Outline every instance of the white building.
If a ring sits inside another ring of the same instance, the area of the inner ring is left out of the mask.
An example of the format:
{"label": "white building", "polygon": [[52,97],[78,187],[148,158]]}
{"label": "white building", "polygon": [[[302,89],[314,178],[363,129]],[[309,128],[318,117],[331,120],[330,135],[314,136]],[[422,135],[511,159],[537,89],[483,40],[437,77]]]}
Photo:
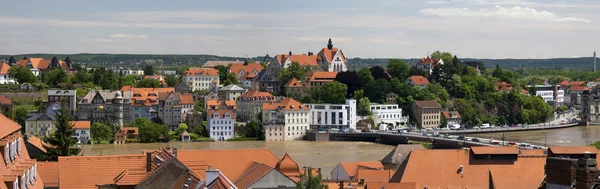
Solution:
{"label": "white building", "polygon": [[112,69],[113,73],[118,74],[121,76],[134,75],[144,75],[144,71],[142,70],[138,70],[126,69],[120,68],[118,69]]}
{"label": "white building", "polygon": [[0,62],[0,84],[12,84],[16,83],[16,80],[9,75],[10,65],[5,62]]}
{"label": "white building", "polygon": [[318,56],[317,60],[319,65],[323,68],[321,69],[331,72],[343,72],[347,71],[347,66],[348,62],[341,49],[335,48],[333,46],[331,39],[329,39],[327,47],[322,49],[317,55]]}
{"label": "white building", "polygon": [[303,137],[309,128],[310,112],[308,106],[302,104],[292,98],[285,98],[278,102],[264,103],[262,107],[262,114],[263,128],[265,132],[265,141],[295,140]]}
{"label": "white building", "polygon": [[90,134],[91,122],[89,121],[72,121],[73,128],[75,129],[75,133],[72,137],[76,139],[77,139],[78,143],[81,143],[86,144],[90,139]]}
{"label": "white building", "polygon": [[[402,117],[402,109],[396,104],[379,104],[373,103],[371,104],[370,105],[370,111],[372,112],[374,120],[374,124],[377,125],[380,123],[392,124],[394,125],[394,129],[397,129],[397,123],[403,122],[407,121]],[[385,127],[380,127],[380,130],[384,130],[387,128]]]}
{"label": "white building", "polygon": [[308,104],[308,108],[310,108],[310,123],[311,129],[322,128],[327,128],[350,129],[355,130],[357,117],[356,110],[356,100],[352,99],[347,99],[345,104]]}
{"label": "white building", "polygon": [[210,110],[207,115],[207,122],[208,124],[206,129],[209,134],[210,138],[217,140],[226,140],[234,137],[234,132],[235,114],[232,110]]}
{"label": "white building", "polygon": [[218,95],[219,99],[224,100],[235,100],[247,91],[247,90],[234,84],[230,84],[230,85],[223,87],[218,90]]}
{"label": "white building", "polygon": [[536,91],[536,96],[538,96],[542,97],[544,101],[556,108],[556,107],[560,106],[564,103],[565,99],[565,92],[561,85],[550,85],[546,81],[544,85],[529,85],[528,88],[533,87],[531,86],[535,87]]}
{"label": "white building", "polygon": [[209,90],[219,85],[219,75],[218,70],[210,68],[190,68],[184,73],[183,80],[181,81],[189,83],[186,85],[190,86],[192,91],[201,90]]}

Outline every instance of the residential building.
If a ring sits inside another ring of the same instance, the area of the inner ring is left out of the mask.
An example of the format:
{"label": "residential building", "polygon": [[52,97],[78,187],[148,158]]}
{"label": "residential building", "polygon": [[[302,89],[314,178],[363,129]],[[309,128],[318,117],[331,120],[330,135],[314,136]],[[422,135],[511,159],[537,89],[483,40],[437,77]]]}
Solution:
{"label": "residential building", "polygon": [[181,137],[181,141],[185,142],[189,142],[191,140],[190,135],[185,129],[181,134],[180,132]]}
{"label": "residential building", "polygon": [[0,131],[0,138],[2,142],[0,144],[0,149],[3,149],[1,158],[4,163],[0,164],[0,188],[9,189],[22,189],[29,188],[34,189],[43,188],[44,184],[38,173],[37,164],[36,159],[30,159],[28,152],[25,148],[25,143],[20,132],[21,128],[19,124],[4,116],[5,115],[0,115],[0,125],[2,125],[2,129]]}
{"label": "residential building", "polygon": [[166,76],[169,75],[177,75],[177,71],[175,70],[161,70],[157,72],[159,73]]}
{"label": "residential building", "polygon": [[90,139],[90,134],[91,122],[89,121],[72,121],[71,124],[72,124],[74,129],[75,129],[75,133],[72,137],[77,139],[78,143],[80,143],[87,144]]}
{"label": "residential building", "polygon": [[255,74],[251,72],[245,75],[239,80],[242,86],[243,87],[247,89],[248,89],[253,87],[253,83],[255,79],[258,74]]}
{"label": "residential building", "polygon": [[271,63],[255,77],[253,82],[252,85],[252,89],[264,92],[268,92],[277,93],[280,91],[280,82],[278,78],[280,72],[284,69],[283,65],[275,63]]}
{"label": "residential building", "polygon": [[256,119],[259,114],[262,110],[263,104],[272,102],[276,101],[276,97],[267,92],[261,92],[254,90],[250,90],[242,95],[237,99],[237,105],[238,109],[236,112],[237,116],[236,119],[241,122],[245,122]]}
{"label": "residential building", "polygon": [[242,61],[236,60],[234,61],[208,61],[201,67],[208,68],[213,68],[220,65],[226,67],[233,64],[241,64],[245,63]]}
{"label": "residential building", "polygon": [[314,55],[310,52],[307,54],[294,54],[293,55],[291,51],[287,54],[279,54],[275,56],[272,63],[276,63],[281,65],[285,68],[287,68],[291,66],[293,62],[297,62],[301,67],[308,67],[317,68],[319,67],[318,60],[319,59],[318,55]]}
{"label": "residential building", "polygon": [[582,110],[581,112],[582,120],[590,123],[591,124],[600,124],[600,86],[598,86],[588,91],[583,91],[582,96]]}
{"label": "residential building", "polygon": [[77,72],[76,71],[72,62],[68,56],[63,62],[63,60],[59,60],[55,57],[54,57],[50,60],[45,60],[42,58],[29,58],[25,57],[21,60],[19,60],[15,63],[19,66],[25,67],[30,69],[31,72],[36,76],[40,76],[40,72],[51,70],[57,67],[62,69],[69,75],[73,75]]}
{"label": "residential building", "polygon": [[118,129],[114,136],[114,143],[117,144],[122,144],[128,141],[129,140],[138,140],[139,132],[139,128],[135,127],[120,127],[122,128]]}
{"label": "residential building", "polygon": [[307,81],[306,89],[311,89],[315,87],[320,87],[324,85],[329,82],[333,82],[334,81],[336,77],[338,72],[334,72],[317,71],[313,71],[309,72],[311,73],[309,78]]}
{"label": "residential building", "polygon": [[545,82],[545,84],[541,85],[529,85],[528,88],[533,87],[536,89],[536,96],[539,96],[543,98],[545,102],[549,104],[555,108],[562,105],[564,102],[564,98],[565,92],[561,85],[552,85]]}
{"label": "residential building", "polygon": [[15,84],[17,83],[15,78],[12,78],[9,73],[11,66],[5,62],[0,62],[0,84]]}
{"label": "residential building", "polygon": [[358,170],[362,169],[365,170],[383,170],[384,168],[383,164],[379,161],[372,161],[368,162],[340,162],[331,172],[331,178],[332,180],[341,181],[351,181],[351,180],[355,181],[357,180],[357,176]]}
{"label": "residential building", "polygon": [[[41,159],[45,156],[47,155],[47,151],[46,147],[48,147],[48,144],[44,142],[44,141],[37,137],[32,135],[24,135],[25,140],[25,147],[29,154],[29,157],[33,159]],[[45,184],[47,184],[47,181],[45,181]],[[43,179],[46,180],[48,179]]]}
{"label": "residential building", "polygon": [[210,68],[188,68],[185,72],[182,79],[183,82],[187,82],[187,85],[190,86],[192,91],[201,90],[210,90],[214,88],[219,85],[219,75],[218,70]]}
{"label": "residential building", "polygon": [[566,92],[565,99],[565,104],[567,104],[577,109],[581,109],[582,105],[582,101],[581,97],[583,93],[583,91],[588,91],[591,89],[584,85],[580,85],[582,86],[572,86],[568,87],[567,94]]}
{"label": "residential building", "polygon": [[442,114],[446,120],[447,124],[450,125],[460,125],[460,124],[462,121],[461,115],[456,111],[443,111]]}
{"label": "residential building", "polygon": [[420,70],[428,74],[432,74],[433,70],[433,68],[439,64],[439,65],[443,65],[444,63],[443,59],[431,58],[428,56],[425,58],[421,58],[421,60],[420,61],[416,63],[415,67]]}
{"label": "residential building", "polygon": [[389,104],[397,104],[397,101],[398,95],[392,92],[391,92],[387,94],[386,95],[386,103]]}
{"label": "residential building", "polygon": [[205,104],[205,110],[232,110],[236,111],[237,109],[236,101],[232,100],[224,101],[226,100],[208,100]]}
{"label": "residential building", "polygon": [[424,77],[419,75],[415,75],[407,78],[406,83],[413,87],[417,86],[418,87],[422,89],[428,86],[429,85],[429,81]]}
{"label": "residential building", "polygon": [[343,72],[347,71],[348,67],[348,62],[341,49],[335,48],[333,45],[331,38],[328,41],[328,43],[327,47],[322,49],[317,55],[318,57],[317,59],[318,63],[321,67],[321,69],[326,71],[333,72]]}
{"label": "residential building", "polygon": [[347,99],[345,104],[308,104],[308,108],[310,108],[310,129],[324,128],[328,129],[332,128],[356,130],[357,113],[356,112],[356,100],[352,99]]}
{"label": "residential building", "polygon": [[414,101],[413,105],[412,106],[413,116],[416,118],[418,126],[422,128],[438,128],[440,124],[440,116],[442,107],[435,101],[434,100],[431,100],[427,101]]}
{"label": "residential building", "polygon": [[285,91],[287,96],[290,97],[295,98],[299,98],[303,97],[306,91],[305,87],[302,82],[296,79],[297,78],[292,78],[285,86],[284,84]]}
{"label": "residential building", "polygon": [[302,138],[309,128],[310,110],[307,106],[300,103],[292,98],[287,97],[277,102],[264,103],[262,107],[262,117],[263,129],[265,132],[265,140],[268,141],[293,140]]}
{"label": "residential building", "polygon": [[206,130],[209,134],[209,137],[216,140],[226,140],[232,138],[234,138],[235,134],[234,130],[235,122],[235,113],[231,110],[209,110],[207,114],[207,123]]}
{"label": "residential building", "polygon": [[0,113],[6,115],[12,110],[13,104],[12,100],[9,98],[3,95],[0,95]]}
{"label": "residential building", "polygon": [[79,102],[75,116],[77,120],[88,120],[92,123],[96,122],[111,123],[117,124],[121,126],[128,125],[132,119],[131,112],[132,114],[132,91],[124,91],[122,92],[118,90],[114,91],[106,90],[94,90],[87,93]]}
{"label": "residential building", "polygon": [[227,101],[231,100],[235,101],[240,96],[247,91],[247,90],[234,84],[230,84],[230,85],[223,87],[218,90],[218,95],[219,99],[223,100],[227,100]]}
{"label": "residential building", "polygon": [[176,130],[179,124],[183,123],[184,119],[184,114],[187,112],[192,110],[194,105],[193,96],[190,94],[182,94],[178,92],[170,92],[166,93],[159,93],[159,97],[158,116],[163,123],[169,127],[169,129],[173,131]]}
{"label": "residential building", "polygon": [[143,70],[139,70],[125,69],[121,67],[122,68],[118,68],[112,69],[113,73],[117,74],[121,76],[133,75],[137,75],[141,76],[144,75],[144,71]]}
{"label": "residential building", "polygon": [[[396,104],[383,104],[371,103],[370,106],[370,110],[372,113],[374,119],[374,123],[375,125],[384,124],[390,125],[390,124],[395,126],[394,129],[398,129],[397,128],[400,122],[404,122],[408,121],[406,120],[402,117],[402,109]],[[382,129],[380,126],[380,130],[385,130],[387,129]]]}
{"label": "residential building", "polygon": [[26,134],[32,135],[35,136],[44,136],[48,135],[51,131],[55,130],[54,122],[56,119],[55,115],[47,113],[35,113],[31,114],[28,114],[24,124],[26,125],[25,130]]}
{"label": "residential building", "polygon": [[[131,122],[138,118],[145,118],[149,120],[152,120],[159,117],[159,109],[160,103],[158,102],[162,99],[166,99],[170,93],[174,92],[174,88],[137,88],[130,86],[123,86],[120,91],[130,92],[131,96],[132,105],[131,110]],[[171,102],[175,104],[175,101],[179,102],[181,100],[179,95],[176,97],[172,97]],[[175,107],[180,114],[182,113],[180,107]],[[180,115],[177,119],[181,119]]]}
{"label": "residential building", "polygon": [[257,75],[264,69],[260,63],[248,63],[247,60],[243,63],[239,63],[231,64],[231,66],[229,69],[229,73],[231,73],[235,75],[238,80],[242,80],[242,78],[244,78],[248,75],[252,74],[253,75]]}
{"label": "residential building", "polygon": [[58,102],[62,105],[67,106],[73,115],[77,109],[77,103],[76,90],[49,90],[47,91],[48,97],[48,101],[49,103]]}
{"label": "residential building", "polygon": [[[543,170],[545,166],[549,166],[546,162],[546,156],[543,150],[520,150],[516,147],[492,147],[474,146],[470,148],[456,149],[413,150],[390,180],[391,183],[407,183],[414,182],[420,188],[426,186],[429,188],[539,188],[543,183],[545,174]],[[440,169],[441,166],[448,169]]]}

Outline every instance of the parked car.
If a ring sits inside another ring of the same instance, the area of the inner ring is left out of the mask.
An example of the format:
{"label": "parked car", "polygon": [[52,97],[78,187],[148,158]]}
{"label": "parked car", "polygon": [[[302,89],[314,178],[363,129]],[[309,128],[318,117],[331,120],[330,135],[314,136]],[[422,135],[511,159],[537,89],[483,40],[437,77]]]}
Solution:
{"label": "parked car", "polygon": [[463,136],[459,136],[458,135],[457,140],[465,140],[465,137]]}
{"label": "parked car", "polygon": [[452,138],[451,135],[447,134],[446,135],[445,133],[444,138],[451,139]]}
{"label": "parked car", "polygon": [[475,142],[479,142],[481,141],[477,138],[472,138],[471,141]]}

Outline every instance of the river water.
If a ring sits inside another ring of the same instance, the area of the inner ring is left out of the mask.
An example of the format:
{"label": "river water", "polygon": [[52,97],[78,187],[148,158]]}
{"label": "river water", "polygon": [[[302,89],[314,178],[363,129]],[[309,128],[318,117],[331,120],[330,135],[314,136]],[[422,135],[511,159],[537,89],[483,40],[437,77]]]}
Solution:
{"label": "river water", "polygon": [[[600,125],[592,125],[590,126],[579,126],[567,128],[547,130],[522,131],[514,132],[508,132],[504,133],[505,137],[505,140],[510,141],[524,142],[541,145],[552,146],[558,145],[559,146],[575,146],[588,145],[595,141],[600,140]],[[498,140],[502,140],[501,133],[485,133],[483,134],[477,134],[467,135],[469,136],[485,138],[492,138]]]}
{"label": "river water", "polygon": [[217,142],[183,142],[161,143],[134,143],[115,145],[117,144],[110,144],[80,145],[83,151],[83,155],[90,156],[104,155],[127,154],[142,153],[143,150],[155,150],[160,148],[164,148],[168,145],[180,149],[236,149],[259,148],[267,148],[280,158],[287,152],[298,163],[300,167],[305,166],[319,167],[322,168],[323,177],[326,178],[330,177],[330,173],[339,162],[362,161],[375,161],[383,159],[395,146],[385,145],[367,142],[341,142],[333,141],[323,142],[301,141],[271,141],[267,142],[263,141],[219,141]]}

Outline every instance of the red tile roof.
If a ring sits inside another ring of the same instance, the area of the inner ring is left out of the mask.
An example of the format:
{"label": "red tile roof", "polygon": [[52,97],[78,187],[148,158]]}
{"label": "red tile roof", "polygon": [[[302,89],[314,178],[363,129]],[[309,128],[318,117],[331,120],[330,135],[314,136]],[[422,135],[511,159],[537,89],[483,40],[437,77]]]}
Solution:
{"label": "red tile roof", "polygon": [[9,135],[18,131],[22,128],[21,127],[19,124],[12,120],[1,114],[0,115],[0,125],[2,125],[0,128],[0,138],[4,138]]}
{"label": "red tile roof", "polygon": [[583,85],[585,86],[572,86],[568,89],[571,91],[583,91],[590,90],[587,86]]}
{"label": "red tile roof", "polygon": [[263,110],[277,110],[275,109],[284,110],[292,110],[292,107],[294,107],[293,111],[294,110],[309,110],[308,106],[301,103],[297,101],[292,98],[287,97],[277,102],[264,103],[262,107]]}
{"label": "red tile roof", "polygon": [[185,75],[189,76],[194,75],[198,75],[215,76],[219,76],[218,70],[210,68],[190,68],[185,71]]}
{"label": "red tile roof", "polygon": [[440,59],[427,57],[425,58],[421,58],[421,60],[416,64],[430,64],[434,66],[436,66]]}
{"label": "red tile roof", "polygon": [[246,65],[243,64],[245,63],[235,63],[237,64],[232,64],[229,70],[229,71],[237,76],[238,75],[240,71],[244,70],[244,71],[246,74],[253,73],[253,70],[255,70],[258,72],[262,71],[264,69],[260,63],[254,63]]}
{"label": "red tile roof", "polygon": [[38,161],[37,166],[38,173],[40,177],[44,182],[44,186],[47,187],[58,187],[59,185],[59,172],[58,170],[59,166],[58,162],[39,162]]}
{"label": "red tile roof", "polygon": [[511,86],[513,85],[505,82],[497,82],[495,87],[496,89],[496,90],[500,91],[504,91],[511,90],[513,86]]}
{"label": "red tile roof", "polygon": [[225,114],[228,113],[229,113],[229,118],[234,119],[235,119],[235,112],[231,110],[210,110],[209,109],[208,114],[210,118],[211,119],[215,118],[212,116],[216,113],[218,113],[219,117],[217,118],[221,119],[225,119]]}
{"label": "red tile roof", "polygon": [[358,170],[356,177],[358,179],[355,179],[361,181],[359,180],[363,179],[367,182],[382,182],[387,183],[392,177],[395,172],[395,170],[373,170],[361,169],[363,170]]}
{"label": "red tile roof", "polygon": [[0,95],[0,105],[12,105],[12,100],[5,96],[4,95]]}
{"label": "red tile roof", "polygon": [[46,147],[50,145],[46,143],[37,137],[33,135],[29,135],[27,139],[27,142],[32,145],[39,149],[40,151],[45,152],[46,152]]}
{"label": "red tile roof", "polygon": [[127,134],[129,132],[126,132],[131,130],[134,131],[133,134],[139,134],[139,128],[135,127],[121,127],[121,129],[120,130]]}
{"label": "red tile roof", "polygon": [[234,182],[236,187],[239,188],[247,188],[261,178],[268,173],[273,170],[273,168],[269,166],[262,163],[253,162],[247,169],[246,169],[242,177],[241,177]]}
{"label": "red tile roof", "polygon": [[294,77],[295,78],[293,78],[285,85],[288,87],[303,87],[302,83]]}
{"label": "red tile roof", "polygon": [[519,154],[519,149],[516,147],[500,147],[482,146],[475,146],[471,147],[471,149],[472,153],[477,155],[488,154],[502,154],[506,155],[508,154],[515,155]]}
{"label": "red tile roof", "polygon": [[560,83],[558,83],[562,86],[574,86],[585,85],[586,82],[584,81],[572,81],[564,80]]}
{"label": "red tile roof", "polygon": [[424,108],[441,108],[441,107],[437,102],[433,100],[428,100],[430,101],[414,101],[414,103],[415,103],[421,107]]}
{"label": "red tile roof", "polygon": [[73,128],[76,129],[90,129],[91,125],[91,122],[89,121],[72,121],[71,123],[73,124]]}
{"label": "red tile roof", "polygon": [[416,76],[412,76],[408,78],[409,82],[411,82],[415,84],[416,85],[428,85],[429,83],[429,81],[425,77],[418,75],[414,75]]}
{"label": "red tile roof", "polygon": [[276,55],[275,57],[279,62],[283,64],[289,58],[291,62],[298,62],[300,66],[304,66],[317,67],[319,66],[317,61],[318,57],[317,55],[311,55],[313,56],[305,55],[298,55],[294,54],[290,56],[291,55],[285,54],[278,54],[280,55]]}
{"label": "red tile roof", "polygon": [[262,92],[255,90],[249,90],[249,91],[241,95],[240,98],[249,97],[256,97],[269,98],[273,98],[274,100],[274,96],[268,92]]}
{"label": "red tile roof", "polygon": [[[326,57],[327,61],[327,62],[331,63],[333,59],[333,57],[337,54],[338,50],[337,48],[332,48],[332,50],[327,49],[329,48],[324,48],[316,55],[322,55]],[[339,50],[342,61],[347,64],[347,61],[341,50]]]}
{"label": "red tile roof", "polygon": [[359,169],[361,169],[361,167],[371,169],[382,169],[384,168],[383,164],[379,161],[372,161],[368,162],[341,162],[339,163],[342,167],[348,174],[351,177],[355,177],[357,174]]}
{"label": "red tile roof", "polygon": [[10,65],[5,62],[0,62],[0,75],[5,75],[9,74]]}
{"label": "red tile roof", "polygon": [[114,178],[125,170],[130,169],[146,169],[146,155],[142,154],[136,154],[134,155],[99,156],[60,156],[58,160],[59,166],[59,183],[61,189],[97,189],[99,185],[114,184]]}
{"label": "red tile roof", "polygon": [[220,100],[210,100],[206,101],[206,107],[209,108],[213,107],[213,106],[217,108],[223,104],[224,102],[227,107],[233,107],[234,110],[237,109],[236,102],[235,100],[226,100],[228,101]]}
{"label": "red tile roof", "polygon": [[190,104],[194,104],[193,95],[191,94],[182,94],[181,97],[181,104],[190,105]]}
{"label": "red tile roof", "polygon": [[592,154],[596,154],[599,152],[598,151],[595,147],[591,146],[550,146],[549,148],[549,152],[551,152],[553,154],[585,154],[587,153]]}
{"label": "red tile roof", "polygon": [[377,182],[367,182],[366,184],[367,188],[372,189],[417,189],[417,186],[415,182],[401,183],[395,183]]}
{"label": "red tile roof", "polygon": [[[179,150],[177,157],[178,159],[195,172],[204,174],[207,168],[206,166],[191,167],[189,164],[197,162],[203,162],[210,166],[214,169],[218,169],[231,180],[237,180],[244,175],[245,169],[255,162],[259,162],[271,167],[275,167],[275,166],[279,160],[272,152],[267,149],[236,149],[234,150]],[[200,175],[205,178],[205,175]]]}
{"label": "red tile roof", "polygon": [[318,71],[314,71],[310,77],[309,81],[331,81],[335,80],[336,76],[337,76],[338,72],[332,72]]}
{"label": "red tile roof", "polygon": [[300,170],[298,164],[286,153],[282,159],[276,164],[275,169],[279,171],[288,177],[293,178],[299,178],[300,176]]}
{"label": "red tile roof", "polygon": [[446,119],[460,119],[461,117],[462,116],[458,113],[460,112],[454,111],[443,111],[442,113]]}

